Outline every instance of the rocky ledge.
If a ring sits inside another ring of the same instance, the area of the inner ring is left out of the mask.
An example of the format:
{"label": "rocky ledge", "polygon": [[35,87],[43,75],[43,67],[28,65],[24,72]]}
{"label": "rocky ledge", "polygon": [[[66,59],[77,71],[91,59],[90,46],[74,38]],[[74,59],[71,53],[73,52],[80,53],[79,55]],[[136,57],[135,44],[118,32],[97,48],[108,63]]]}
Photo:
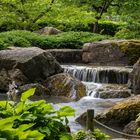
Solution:
{"label": "rocky ledge", "polygon": [[48,78],[49,76],[62,72],[63,70],[59,64],[54,58],[51,54],[41,49],[35,47],[29,48],[25,48],[13,47],[6,50],[1,50],[0,53],[0,90],[6,91],[8,90],[8,86],[11,81],[15,81],[18,86],[23,85],[28,83],[41,82]]}
{"label": "rocky ledge", "polygon": [[46,51],[49,52],[55,57],[55,58],[58,62],[63,63],[83,63],[82,60],[82,56],[83,52],[82,49],[50,49]]}
{"label": "rocky ledge", "polygon": [[86,63],[90,63],[102,65],[132,65],[137,61],[140,56],[140,41],[136,40],[106,40],[102,41],[93,43],[88,43],[84,44],[82,60]]}

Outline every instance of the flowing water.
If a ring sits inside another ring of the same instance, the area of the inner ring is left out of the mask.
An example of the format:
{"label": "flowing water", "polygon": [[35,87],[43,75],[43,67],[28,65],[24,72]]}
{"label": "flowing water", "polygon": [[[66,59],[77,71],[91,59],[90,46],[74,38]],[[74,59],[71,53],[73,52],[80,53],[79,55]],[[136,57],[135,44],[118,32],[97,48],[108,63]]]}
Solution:
{"label": "flowing water", "polygon": [[[82,81],[83,83],[86,87],[87,96],[80,99],[79,101],[75,102],[61,103],[66,99],[59,101],[61,100],[57,97],[52,99],[47,97],[42,97],[48,101],[56,103],[58,103],[53,106],[56,108],[60,108],[61,106],[68,105],[76,109],[76,113],[75,117],[70,117],[69,119],[70,123],[71,131],[74,132],[78,130],[83,129],[83,126],[82,126],[78,123],[74,121],[76,117],[77,117],[88,110],[86,109],[93,109],[95,110],[95,114],[96,116],[99,112],[100,113],[109,108],[118,102],[122,100],[122,98],[110,99],[102,99],[99,97],[95,97],[95,94],[99,91],[105,90],[108,91],[116,91],[116,90],[120,91],[126,90],[126,85],[128,81],[128,77],[129,73],[133,70],[131,68],[119,67],[100,67],[86,66],[66,65],[62,65],[63,68],[65,73],[68,73]],[[1,100],[6,98],[4,94],[3,93],[0,97]],[[38,98],[39,97],[35,98],[38,99]]]}
{"label": "flowing water", "polygon": [[77,130],[84,128],[79,124],[74,121],[74,119],[89,109],[94,109],[95,111],[95,115],[96,115],[111,107],[118,102],[122,100],[122,98],[108,99],[102,99],[99,97],[95,97],[95,94],[100,90],[108,90],[112,91],[121,90],[123,91],[127,87],[126,85],[128,81],[128,77],[129,73],[133,70],[131,68],[119,67],[98,67],[86,66],[66,65],[62,65],[63,68],[65,73],[68,73],[80,80],[81,80],[86,87],[87,92],[87,96],[83,98],[76,102],[64,103],[58,104],[58,106],[68,105],[76,109],[76,114],[75,118],[73,118],[70,118],[70,123],[71,131],[74,132]]}

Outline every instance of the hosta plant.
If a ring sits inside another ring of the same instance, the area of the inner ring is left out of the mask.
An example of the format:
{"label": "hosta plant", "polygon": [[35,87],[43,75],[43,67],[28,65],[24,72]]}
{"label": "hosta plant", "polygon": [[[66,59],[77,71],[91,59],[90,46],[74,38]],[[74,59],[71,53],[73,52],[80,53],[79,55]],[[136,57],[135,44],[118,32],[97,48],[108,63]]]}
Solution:
{"label": "hosta plant", "polygon": [[45,102],[47,101],[43,100],[33,101],[27,99],[34,94],[36,88],[32,88],[22,94],[19,102],[17,103],[10,101],[0,101],[0,138],[2,138],[6,140],[71,140],[72,138],[66,128],[68,124],[68,121],[67,116],[73,116],[74,114],[74,109],[68,106],[63,107],[58,110],[54,110],[54,109],[52,105]]}

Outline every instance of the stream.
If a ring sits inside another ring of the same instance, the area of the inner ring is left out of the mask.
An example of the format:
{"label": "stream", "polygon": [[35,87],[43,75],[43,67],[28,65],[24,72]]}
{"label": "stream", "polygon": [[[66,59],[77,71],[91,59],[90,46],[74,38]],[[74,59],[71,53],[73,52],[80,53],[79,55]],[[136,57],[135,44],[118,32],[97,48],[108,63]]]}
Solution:
{"label": "stream", "polygon": [[[78,123],[74,120],[83,113],[87,111],[87,109],[94,109],[96,115],[108,109],[118,102],[122,100],[124,98],[110,98],[104,99],[100,98],[100,94],[96,94],[102,92],[111,92],[109,93],[115,92],[126,91],[130,92],[131,91],[127,88],[128,78],[129,73],[132,71],[132,68],[124,67],[109,67],[111,66],[103,67],[99,66],[95,67],[91,66],[69,65],[62,65],[63,68],[65,73],[68,73],[83,82],[83,83],[86,87],[86,90],[87,96],[86,96],[82,98],[78,101],[68,102],[59,101],[59,97],[57,97],[52,99],[45,98],[48,100],[47,101],[55,103],[54,106],[57,109],[63,106],[70,106],[75,109],[76,113],[75,117],[69,117],[69,123],[71,131],[72,132],[77,132],[75,131],[85,128]],[[4,94],[0,94],[0,100],[6,99],[5,95]],[[114,137],[114,138],[119,136],[111,136]]]}
{"label": "stream", "polygon": [[[127,89],[128,77],[129,73],[133,70],[132,69],[127,67],[100,67],[86,66],[66,65],[62,65],[63,68],[65,73],[68,73],[80,80],[81,80],[86,87],[87,96],[82,98],[78,101],[77,102],[63,103],[57,104],[57,106],[59,106],[68,105],[72,107],[76,110],[76,114],[75,117],[71,117],[69,118],[71,131],[74,132],[84,128],[79,123],[75,122],[75,118],[76,118],[83,113],[87,111],[87,109],[94,109],[96,115],[108,109],[118,102],[122,100],[124,98],[117,98],[101,99],[100,96],[95,96],[97,92],[101,91],[114,92],[124,91],[128,90],[130,92],[128,88]],[[117,136],[111,136],[115,138]]]}

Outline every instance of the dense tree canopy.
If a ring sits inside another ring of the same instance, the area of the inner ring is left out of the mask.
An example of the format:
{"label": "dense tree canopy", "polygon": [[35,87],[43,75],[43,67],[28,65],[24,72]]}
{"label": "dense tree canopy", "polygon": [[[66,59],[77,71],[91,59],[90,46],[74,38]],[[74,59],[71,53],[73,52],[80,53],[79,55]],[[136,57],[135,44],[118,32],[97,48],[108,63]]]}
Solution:
{"label": "dense tree canopy", "polygon": [[[104,13],[105,15],[105,13],[111,16],[113,15],[111,14],[119,15],[124,17],[124,13],[125,15],[126,20],[130,20],[128,19],[136,16],[136,15],[138,16],[139,11],[140,13],[140,0],[122,0],[124,1],[120,0],[64,0],[65,2],[71,4],[69,3],[74,4],[80,7],[84,5],[87,5],[87,10],[93,11],[95,14],[95,16],[93,17],[95,20],[95,24],[93,25],[95,25],[93,30],[96,31],[97,29],[98,22],[102,17]],[[130,16],[127,16],[128,15]]]}
{"label": "dense tree canopy", "polygon": [[[9,25],[12,24],[17,26],[13,28],[20,29],[29,29],[34,26],[35,29],[36,24],[34,24],[48,12],[50,11],[52,7],[55,2],[55,0],[0,0],[0,10],[1,24],[6,24],[6,21]],[[16,21],[16,25],[15,23]]]}
{"label": "dense tree canopy", "polygon": [[[139,16],[140,8],[140,0],[105,0],[0,0],[0,30],[22,29],[33,30],[38,29],[38,25],[42,25],[44,26],[49,25],[53,25],[65,31],[70,30],[88,30],[89,25],[94,25],[93,30],[94,32],[98,32],[99,33],[102,29],[98,31],[98,27],[99,21],[106,21],[106,20],[118,22],[118,24],[120,24],[119,22],[127,22],[130,26],[131,24],[131,28],[139,29],[139,20],[140,14]],[[132,27],[133,23],[135,25]]]}

